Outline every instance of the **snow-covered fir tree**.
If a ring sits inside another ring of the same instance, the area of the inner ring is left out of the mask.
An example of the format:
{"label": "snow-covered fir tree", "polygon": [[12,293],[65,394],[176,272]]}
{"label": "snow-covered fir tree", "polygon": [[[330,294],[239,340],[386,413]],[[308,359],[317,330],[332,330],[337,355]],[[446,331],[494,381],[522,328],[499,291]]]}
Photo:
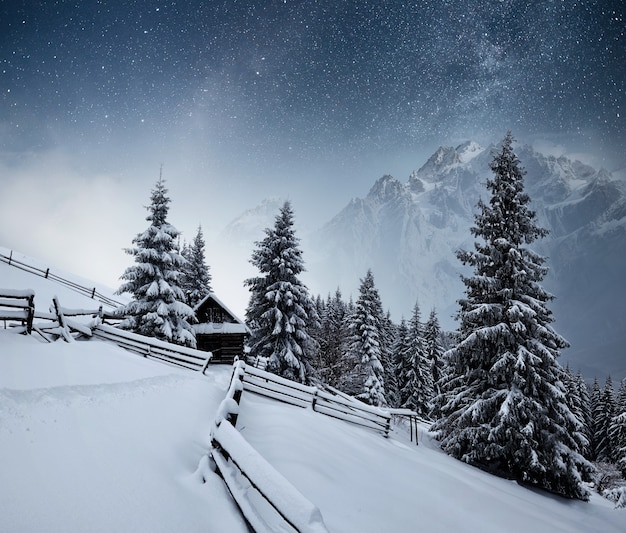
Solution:
{"label": "snow-covered fir tree", "polygon": [[580,371],[575,375],[575,380],[578,390],[578,395],[579,395],[583,421],[583,432],[587,442],[583,447],[583,453],[586,458],[590,460],[592,452],[591,448],[592,438],[591,430],[592,426],[592,422],[591,403],[589,389]]}
{"label": "snow-covered fir tree", "polygon": [[251,355],[268,358],[267,370],[292,380],[305,382],[312,371],[311,360],[315,352],[314,341],[307,330],[318,322],[315,304],[310,296],[307,288],[298,277],[304,270],[302,254],[294,229],[293,211],[289,202],[285,202],[276,218],[274,227],[265,229],[266,237],[257,243],[250,262],[259,270],[261,275],[244,281],[251,291],[250,301],[246,311],[247,322],[252,331],[250,342]]}
{"label": "snow-covered fir tree", "polygon": [[186,261],[179,252],[177,242],[180,232],[167,221],[170,199],[161,176],[151,194],[151,205],[146,209],[150,212],[146,219],[150,224],[149,228],[132,240],[136,247],[125,249],[127,253],[133,256],[135,263],[122,274],[121,279],[126,280],[117,291],[118,294],[131,293],[134,299],[117,311],[124,317],[120,327],[140,334],[183,345],[195,347],[196,341],[190,324],[195,321],[194,311],[186,304],[185,295],[180,285],[182,281]]}
{"label": "snow-covered fir tree", "polygon": [[626,378],[621,383],[615,404],[615,415],[612,419],[609,429],[609,434],[614,462],[621,472],[623,477],[626,479]]}
{"label": "snow-covered fir tree", "polygon": [[401,407],[400,395],[394,363],[394,347],[397,335],[397,326],[393,323],[389,310],[381,322],[381,361],[384,370],[383,374],[385,389],[385,397],[389,407]]}
{"label": "snow-covered fir tree", "polygon": [[593,428],[593,456],[596,461],[603,461],[610,462],[613,457],[613,451],[609,435],[612,418],[614,417],[616,408],[612,379],[608,375],[604,387],[599,394],[594,394],[594,402],[592,406]]}
{"label": "snow-covered fir tree", "polygon": [[[567,393],[566,398],[567,404],[571,411],[578,421],[581,427],[581,431],[585,437],[587,443],[591,442],[589,427],[590,413],[589,397],[587,393],[586,386],[583,380],[582,387],[579,379],[583,379],[580,375],[576,376],[573,374],[569,367],[565,367],[564,382]],[[583,447],[581,452],[586,458],[590,457],[588,444]]]}
{"label": "snow-covered fir tree", "polygon": [[370,405],[383,406],[387,405],[384,386],[384,369],[381,362],[381,323],[383,318],[381,301],[375,285],[372,271],[368,270],[367,274],[361,281],[358,298],[350,321],[350,344],[344,357],[343,365],[345,369],[339,384],[340,388],[345,392],[353,395]]}
{"label": "snow-covered fir tree", "polygon": [[396,379],[399,393],[399,406],[406,403],[410,394],[410,388],[408,384],[410,379],[411,359],[411,353],[409,339],[409,332],[408,325],[405,318],[403,317],[398,327],[396,339],[394,346],[394,355]]}
{"label": "snow-covered fir tree", "polygon": [[339,287],[333,296],[329,296],[320,319],[321,324],[319,337],[317,339],[319,346],[319,367],[320,377],[325,383],[337,387],[341,376],[341,360],[346,348],[346,344],[348,336],[348,306],[343,300]]}
{"label": "snow-covered fir tree", "polygon": [[198,230],[191,245],[185,245],[182,250],[182,254],[188,262],[185,265],[182,287],[185,293],[187,299],[187,303],[193,308],[204,298],[211,292],[211,276],[209,266],[206,264],[205,251],[206,246],[201,226],[198,226]]}
{"label": "snow-covered fir tree", "polygon": [[434,395],[432,371],[430,362],[427,358],[424,339],[424,333],[419,306],[416,302],[410,322],[408,324],[407,333],[405,341],[406,351],[403,355],[406,366],[404,374],[403,385],[401,396],[404,400],[401,407],[413,410],[421,417],[428,418],[432,407],[432,402]]}
{"label": "snow-covered fir tree", "polygon": [[424,327],[424,346],[427,359],[430,361],[433,384],[433,390],[434,394],[439,394],[440,390],[440,386],[439,381],[443,378],[444,366],[443,356],[444,350],[441,339],[441,330],[436,311],[432,309],[429,318]]}
{"label": "snow-covered fir tree", "polygon": [[508,132],[490,166],[494,176],[485,184],[492,195],[488,203],[479,202],[472,234],[478,238],[474,251],[461,250],[456,254],[462,263],[473,267],[475,275],[464,278],[466,297],[460,300],[458,342],[446,355],[451,367],[451,376],[446,380],[445,400],[441,409],[442,417],[432,426],[446,452],[464,461],[570,497],[588,499],[588,492],[580,481],[591,479],[592,465],[580,454],[586,443],[581,425],[567,405],[564,371],[556,359],[567,343],[551,326],[553,319],[547,303],[553,298],[540,284],[546,274],[545,260],[526,246],[548,233],[535,223],[535,214],[529,207],[530,197],[524,192],[523,177],[525,172],[513,150],[513,136]]}

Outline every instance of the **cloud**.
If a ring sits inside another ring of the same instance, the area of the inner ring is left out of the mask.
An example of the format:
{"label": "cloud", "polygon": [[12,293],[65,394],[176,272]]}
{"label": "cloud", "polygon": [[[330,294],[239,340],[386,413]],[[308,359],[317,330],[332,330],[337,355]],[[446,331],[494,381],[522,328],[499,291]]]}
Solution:
{"label": "cloud", "polygon": [[0,160],[0,243],[7,247],[52,263],[52,266],[116,287],[118,278],[129,261],[121,249],[129,245],[134,234],[128,228],[142,228],[141,218],[146,215],[137,209],[134,198],[123,192],[124,187],[114,176],[104,173],[79,171],[64,151],[50,150],[45,152],[24,154],[18,157],[5,154]]}

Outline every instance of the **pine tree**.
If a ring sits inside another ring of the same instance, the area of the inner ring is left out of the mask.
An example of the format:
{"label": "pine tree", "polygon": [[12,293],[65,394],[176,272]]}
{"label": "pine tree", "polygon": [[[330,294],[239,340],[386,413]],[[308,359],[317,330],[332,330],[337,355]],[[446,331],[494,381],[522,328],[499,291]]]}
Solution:
{"label": "pine tree", "polygon": [[408,399],[409,392],[410,390],[408,386],[410,363],[410,349],[408,341],[408,326],[404,316],[397,329],[396,339],[393,347],[394,357],[394,366],[399,397],[398,400],[399,405],[405,404]]}
{"label": "pine tree", "polygon": [[446,452],[464,461],[570,497],[588,499],[588,493],[580,479],[589,479],[593,467],[579,454],[585,444],[580,437],[582,428],[566,404],[563,368],[557,363],[558,352],[568,344],[550,325],[553,319],[546,303],[554,298],[539,285],[546,273],[545,259],[525,246],[548,233],[535,224],[535,213],[528,208],[530,199],[523,189],[523,171],[512,147],[513,137],[509,132],[490,166],[494,176],[485,184],[492,195],[487,205],[480,200],[472,234],[483,242],[475,242],[475,251],[459,251],[457,255],[461,262],[474,268],[474,276],[462,278],[466,288],[466,297],[460,300],[458,344],[447,353],[452,374],[447,384],[446,402],[442,407],[442,417],[433,426]]}
{"label": "pine tree", "polygon": [[397,335],[397,328],[391,319],[389,310],[381,322],[381,361],[384,370],[383,375],[385,387],[385,396],[389,407],[400,407],[400,396],[394,363],[394,347]]}
{"label": "pine tree", "polygon": [[564,374],[564,383],[566,391],[566,401],[569,408],[572,413],[576,418],[580,427],[580,434],[578,437],[583,444],[580,451],[586,458],[588,455],[589,439],[585,405],[577,377],[572,372],[567,365]]}
{"label": "pine tree", "polygon": [[594,444],[594,456],[597,461],[605,461],[610,462],[613,457],[613,451],[609,434],[612,418],[614,417],[616,408],[612,380],[609,375],[606,380],[604,388],[601,392],[593,408],[593,426],[594,436],[593,440]]}
{"label": "pine tree", "polygon": [[434,396],[431,365],[426,355],[423,326],[419,307],[416,303],[408,327],[406,341],[407,352],[404,357],[408,359],[404,388],[401,392],[403,398],[407,398],[401,406],[417,412],[422,418],[428,418],[432,405],[432,401]]}
{"label": "pine tree", "polygon": [[185,293],[187,299],[187,303],[193,308],[212,291],[211,286],[211,277],[210,270],[206,263],[205,254],[205,242],[201,226],[199,226],[196,235],[191,245],[185,244],[182,250],[182,254],[187,261],[184,270],[183,284],[182,287]]}
{"label": "pine tree", "polygon": [[580,404],[583,423],[583,434],[587,443],[583,447],[582,453],[587,459],[591,459],[592,451],[592,435],[591,430],[593,423],[591,411],[591,403],[589,389],[580,371],[576,375],[575,380],[578,390],[578,395],[580,399]]}
{"label": "pine tree", "polygon": [[351,394],[371,405],[380,406],[386,406],[384,383],[384,369],[381,362],[381,334],[382,306],[371,270],[368,271],[359,288],[359,296],[350,322],[351,338],[350,345],[345,355],[343,364],[348,367],[347,372],[342,375],[340,387],[344,392]]}
{"label": "pine tree", "polygon": [[595,376],[591,391],[590,400],[590,416],[591,424],[589,428],[589,432],[591,437],[589,455],[592,460],[596,460],[596,451],[597,447],[596,436],[596,424],[595,420],[596,416],[596,410],[600,409],[601,389],[597,378]]}
{"label": "pine tree", "polygon": [[348,313],[347,304],[343,301],[340,289],[338,288],[333,297],[329,296],[321,320],[320,336],[317,340],[320,346],[320,376],[324,382],[334,387],[338,386],[342,372],[341,367],[341,360],[346,348],[346,340],[348,336]]}
{"label": "pine tree", "polygon": [[443,376],[444,366],[443,355],[444,351],[441,340],[441,330],[436,312],[433,308],[430,314],[429,318],[424,327],[424,341],[426,356],[430,362],[434,394],[440,394],[440,381]]}
{"label": "pine tree", "polygon": [[118,289],[117,294],[128,293],[133,294],[133,301],[118,310],[119,314],[125,317],[119,326],[133,332],[170,342],[195,347],[196,343],[194,334],[190,325],[196,319],[193,311],[185,302],[185,295],[180,286],[186,261],[178,251],[177,240],[180,234],[176,228],[167,222],[170,199],[161,176],[151,194],[151,205],[146,209],[150,212],[146,219],[151,223],[147,230],[135,237],[132,242],[137,246],[124,251],[133,256],[136,264],[126,269],[121,278],[127,281]]}
{"label": "pine tree", "polygon": [[626,378],[621,383],[615,404],[615,415],[612,419],[609,429],[609,436],[615,464],[620,470],[623,476],[626,480]]}
{"label": "pine tree", "polygon": [[250,342],[251,356],[268,357],[267,370],[294,381],[305,382],[312,371],[311,360],[315,352],[314,341],[308,331],[318,320],[315,304],[309,295],[307,287],[301,282],[298,276],[305,270],[298,238],[295,235],[292,209],[289,202],[285,202],[276,218],[274,227],[265,229],[266,237],[261,241],[256,243],[257,248],[252,255],[251,263],[260,270],[261,275],[244,281],[251,291],[250,301],[246,313],[247,321],[253,333]]}

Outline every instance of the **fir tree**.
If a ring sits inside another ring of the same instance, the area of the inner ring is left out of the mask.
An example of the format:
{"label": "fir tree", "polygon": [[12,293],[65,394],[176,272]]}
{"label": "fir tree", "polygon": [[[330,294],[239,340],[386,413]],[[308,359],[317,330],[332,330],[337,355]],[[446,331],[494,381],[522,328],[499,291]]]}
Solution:
{"label": "fir tree", "polygon": [[400,396],[394,363],[394,347],[397,335],[397,328],[391,319],[389,310],[381,322],[381,361],[384,370],[383,374],[385,389],[385,396],[389,407],[400,407]]}
{"label": "fir tree", "polygon": [[345,357],[344,365],[348,367],[347,372],[342,376],[340,387],[345,392],[353,395],[370,405],[381,406],[387,406],[384,385],[384,369],[381,362],[381,334],[382,306],[371,270],[368,271],[359,288],[359,296],[350,322],[351,336],[351,341]]}
{"label": "fir tree", "polygon": [[590,417],[591,423],[589,429],[589,433],[591,437],[589,454],[591,459],[596,460],[596,450],[597,446],[596,439],[596,428],[595,417],[596,409],[599,409],[601,394],[601,389],[597,378],[595,376],[591,391],[590,400]]}
{"label": "fir tree", "polygon": [[546,303],[553,298],[540,284],[546,274],[545,259],[525,246],[548,233],[535,224],[535,213],[528,208],[530,199],[523,189],[523,170],[512,148],[513,138],[509,132],[490,166],[494,176],[485,184],[492,195],[487,205],[480,200],[472,234],[483,242],[475,242],[475,251],[460,251],[456,254],[463,264],[473,267],[475,275],[463,278],[467,296],[460,300],[458,344],[447,353],[452,373],[447,383],[446,400],[442,407],[442,417],[433,426],[445,451],[464,461],[570,497],[588,499],[588,492],[580,482],[589,478],[592,468],[580,453],[584,445],[579,421],[573,416],[566,402],[563,369],[557,361],[559,351],[568,344],[550,325],[553,319]]}
{"label": "fir tree", "polygon": [[429,318],[424,327],[424,344],[426,356],[430,362],[434,394],[440,394],[440,381],[443,376],[444,366],[443,355],[444,351],[441,339],[441,330],[436,312],[433,308],[430,314]]}
{"label": "fir tree", "polygon": [[578,389],[578,396],[580,400],[580,405],[583,423],[583,433],[587,443],[583,448],[582,452],[586,458],[590,459],[592,454],[591,445],[592,447],[592,437],[591,430],[593,422],[591,411],[591,403],[589,389],[582,375],[579,371],[575,378],[575,382]]}
{"label": "fir tree", "polygon": [[615,464],[620,470],[623,476],[626,480],[626,378],[621,383],[615,404],[615,415],[612,419],[609,429],[609,436]]}
{"label": "fir tree", "polygon": [[191,245],[185,244],[182,251],[182,255],[187,261],[184,271],[183,285],[183,289],[186,295],[187,303],[193,308],[212,291],[211,286],[211,277],[210,270],[206,263],[205,254],[205,242],[201,226],[198,226],[197,233]]}
{"label": "fir tree", "polygon": [[399,325],[394,350],[395,369],[397,378],[397,384],[399,392],[399,405],[404,405],[408,401],[411,391],[409,384],[411,373],[411,352],[409,338],[409,328],[406,321],[403,317]]}
{"label": "fir tree", "polygon": [[614,417],[616,408],[612,380],[610,376],[608,376],[605,383],[604,389],[602,390],[593,407],[593,428],[594,434],[593,438],[594,446],[594,456],[597,461],[605,461],[610,462],[613,457],[613,451],[609,435],[612,418]]}
{"label": "fir tree", "polygon": [[133,294],[133,300],[117,311],[125,318],[119,326],[124,329],[170,342],[195,347],[196,341],[190,323],[196,320],[193,311],[185,302],[185,295],[180,285],[186,261],[178,251],[177,240],[180,234],[176,228],[167,222],[170,199],[167,195],[164,180],[160,177],[151,195],[151,205],[146,209],[150,212],[146,219],[151,223],[147,230],[135,237],[132,242],[137,246],[124,250],[130,255],[134,256],[135,264],[127,269],[120,278],[127,281],[118,289],[117,294],[128,293]]}
{"label": "fir tree", "polygon": [[320,347],[320,375],[324,382],[332,386],[336,387],[339,383],[341,375],[341,360],[346,348],[346,340],[348,336],[348,312],[346,303],[343,301],[340,289],[338,288],[333,297],[329,296],[321,320],[320,337],[317,339]]}
{"label": "fir tree", "polygon": [[407,352],[404,357],[408,359],[405,382],[401,397],[406,398],[401,406],[417,412],[422,418],[428,418],[432,407],[433,393],[433,386],[431,365],[426,355],[423,327],[419,306],[416,304],[408,327],[406,341]]}
{"label": "fir tree", "polygon": [[261,241],[256,243],[257,248],[252,255],[251,263],[260,271],[262,275],[245,281],[251,292],[250,300],[246,313],[247,321],[253,333],[250,341],[251,355],[269,358],[267,370],[292,380],[305,382],[312,371],[311,360],[315,352],[314,342],[308,331],[318,320],[315,304],[309,295],[307,287],[301,282],[298,276],[305,270],[298,239],[295,235],[293,224],[293,212],[289,202],[285,202],[276,218],[274,227],[265,229],[266,237]]}
{"label": "fir tree", "polygon": [[590,439],[589,441],[589,433],[587,423],[586,412],[589,410],[585,408],[583,397],[577,377],[573,374],[568,365],[565,369],[564,376],[564,383],[566,391],[566,402],[572,413],[576,418],[580,427],[580,440],[584,443],[581,449],[581,453],[587,458]]}

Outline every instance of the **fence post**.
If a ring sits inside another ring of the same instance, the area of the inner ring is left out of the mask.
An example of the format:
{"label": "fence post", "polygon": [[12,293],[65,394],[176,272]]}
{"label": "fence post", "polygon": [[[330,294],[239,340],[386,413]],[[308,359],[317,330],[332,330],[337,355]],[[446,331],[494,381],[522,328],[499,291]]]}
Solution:
{"label": "fence post", "polygon": [[10,253],[8,265],[11,266],[12,256],[12,251],[11,249]]}
{"label": "fence post", "polygon": [[66,342],[73,342],[73,339],[71,335],[68,327],[61,307],[58,300],[58,297],[55,295],[53,298],[53,302],[60,328],[63,337]]}
{"label": "fence post", "polygon": [[311,402],[312,410],[315,411],[315,407],[317,402],[318,389],[316,386],[313,393]]}
{"label": "fence post", "polygon": [[91,297],[91,299],[94,299],[96,290],[95,286],[92,290]]}
{"label": "fence post", "polygon": [[34,302],[34,294],[30,294],[28,298],[28,308],[27,325],[26,323],[27,331],[27,335],[32,333],[33,322],[35,309]]}
{"label": "fence post", "polygon": [[391,427],[391,415],[389,415],[389,416],[387,419],[384,432],[384,437],[388,439],[389,435]]}
{"label": "fence post", "polygon": [[49,274],[49,268],[47,268],[45,274],[44,278],[47,279]]}

